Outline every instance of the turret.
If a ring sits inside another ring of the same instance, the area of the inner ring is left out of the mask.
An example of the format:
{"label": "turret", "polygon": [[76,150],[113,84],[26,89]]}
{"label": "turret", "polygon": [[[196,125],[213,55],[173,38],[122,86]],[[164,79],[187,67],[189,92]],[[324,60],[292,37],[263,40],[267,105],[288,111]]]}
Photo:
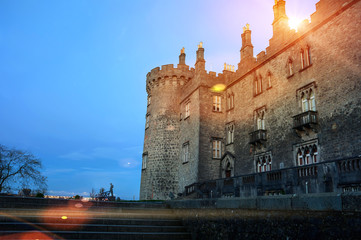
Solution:
{"label": "turret", "polygon": [[249,24],[246,24],[246,27],[243,28],[243,34],[241,35],[242,39],[242,47],[240,51],[241,53],[241,61],[243,61],[249,58],[253,58],[253,46],[251,40],[251,31],[249,28]]}

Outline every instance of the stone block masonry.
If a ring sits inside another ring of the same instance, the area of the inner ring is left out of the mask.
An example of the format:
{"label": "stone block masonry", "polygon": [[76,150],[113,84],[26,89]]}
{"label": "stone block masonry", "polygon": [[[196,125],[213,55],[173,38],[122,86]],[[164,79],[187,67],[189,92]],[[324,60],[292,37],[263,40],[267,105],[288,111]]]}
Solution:
{"label": "stone block masonry", "polygon": [[[203,196],[222,183],[224,194],[219,197],[254,196],[291,191],[296,194],[305,192],[305,185],[312,193],[357,191],[361,190],[361,181],[359,161],[345,161],[349,159],[358,159],[361,154],[361,132],[359,128],[361,121],[361,51],[361,0],[320,0],[316,5],[316,12],[312,14],[310,23],[304,22],[298,32],[289,29],[286,11],[286,0],[276,0],[273,9],[275,16],[273,23],[273,35],[266,50],[254,57],[251,39],[251,26],[247,25],[243,29],[241,45],[241,57],[236,71],[227,64],[222,74],[205,71],[205,50],[202,43],[198,46],[195,68],[190,68],[186,64],[185,50],[182,49],[177,67],[170,65],[155,68],[147,74],[146,87],[149,98],[146,116],[147,125],[145,131],[140,199],[168,199],[172,197],[184,196],[191,187],[206,181],[213,183],[203,189],[193,189],[205,191],[188,197]],[[313,180],[292,181],[292,174],[280,181],[281,185],[277,185],[277,181],[264,187],[260,187],[266,176],[277,177],[277,170],[294,169],[296,174],[298,168],[304,168],[305,176],[316,175]],[[235,191],[231,190],[226,180],[215,180],[230,177],[237,179],[245,179],[246,185],[235,183]],[[352,165],[328,167],[326,163],[338,160]],[[311,172],[315,168],[319,172]]]}

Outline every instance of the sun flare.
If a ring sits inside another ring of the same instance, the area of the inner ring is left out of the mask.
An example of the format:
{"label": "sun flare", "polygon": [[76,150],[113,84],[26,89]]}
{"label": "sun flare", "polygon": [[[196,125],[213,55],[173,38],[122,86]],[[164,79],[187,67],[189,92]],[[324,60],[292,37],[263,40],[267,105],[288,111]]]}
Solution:
{"label": "sun flare", "polygon": [[298,28],[302,21],[302,19],[295,17],[290,17],[289,20],[289,26],[291,29],[295,29],[297,31]]}

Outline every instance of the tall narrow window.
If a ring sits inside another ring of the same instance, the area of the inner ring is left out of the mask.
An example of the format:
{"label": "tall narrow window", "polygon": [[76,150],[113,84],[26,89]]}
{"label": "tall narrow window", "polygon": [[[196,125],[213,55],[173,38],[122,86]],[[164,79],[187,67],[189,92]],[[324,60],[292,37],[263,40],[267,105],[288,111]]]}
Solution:
{"label": "tall narrow window", "polygon": [[294,74],[293,71],[293,63],[292,59],[289,59],[288,62],[288,72],[289,76],[292,76]]}
{"label": "tall narrow window", "polygon": [[182,161],[183,163],[187,163],[189,160],[189,142],[187,142],[183,144],[182,150],[183,152],[182,157]]}
{"label": "tall narrow window", "polygon": [[152,96],[148,95],[147,100],[147,105],[150,105],[151,101],[151,97]]}
{"label": "tall narrow window", "polygon": [[303,161],[303,157],[301,149],[299,149],[297,153],[297,162],[299,166],[300,166],[304,165]]}
{"label": "tall narrow window", "polygon": [[301,97],[302,105],[302,111],[305,112],[309,111],[309,104],[306,93],[302,93],[302,99]]}
{"label": "tall narrow window", "polygon": [[230,144],[234,142],[234,123],[231,123],[227,124],[226,128],[227,132],[227,144]]}
{"label": "tall narrow window", "polygon": [[265,109],[263,108],[261,109],[259,109],[256,114],[258,115],[256,115],[257,119],[257,130],[265,130],[265,124],[264,117]]}
{"label": "tall narrow window", "polygon": [[313,163],[317,163],[318,162],[317,159],[318,155],[317,146],[314,144],[312,147],[312,155]]}
{"label": "tall narrow window", "polygon": [[310,48],[311,47],[307,46],[305,52],[305,56],[306,64],[307,66],[311,65],[311,55]]}
{"label": "tall narrow window", "polygon": [[228,94],[227,100],[228,110],[229,110],[234,108],[234,94],[232,93],[230,94]]}
{"label": "tall narrow window", "polygon": [[260,75],[258,78],[258,85],[257,83],[258,87],[258,93],[262,93],[262,78]]}
{"label": "tall narrow window", "polygon": [[185,118],[189,117],[190,115],[190,102],[187,102],[185,106]]}
{"label": "tall narrow window", "polygon": [[148,154],[143,154],[142,163],[142,168],[143,170],[146,169],[147,165]]}
{"label": "tall narrow window", "polygon": [[314,92],[315,91],[310,90],[309,102],[310,110],[315,111],[316,111],[315,97]]}
{"label": "tall narrow window", "polygon": [[271,74],[272,73],[268,72],[267,77],[267,88],[271,88],[272,87],[271,78]]}
{"label": "tall narrow window", "polygon": [[213,158],[221,158],[221,141],[219,140],[213,140]]}
{"label": "tall narrow window", "polygon": [[305,62],[305,52],[302,48],[300,53],[301,61],[301,69],[305,68],[306,67]]}
{"label": "tall narrow window", "polygon": [[213,96],[213,111],[217,112],[221,112],[221,96]]}

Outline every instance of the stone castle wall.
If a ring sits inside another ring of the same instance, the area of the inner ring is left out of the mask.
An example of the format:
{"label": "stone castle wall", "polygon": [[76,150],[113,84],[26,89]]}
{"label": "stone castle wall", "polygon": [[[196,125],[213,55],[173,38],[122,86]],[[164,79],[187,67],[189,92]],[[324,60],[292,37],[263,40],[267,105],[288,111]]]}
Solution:
{"label": "stone castle wall", "polygon": [[[359,128],[361,121],[361,72],[360,68],[361,58],[361,34],[359,30],[361,25],[361,0],[321,0],[316,5],[316,11],[311,17],[311,23],[304,22],[298,32],[284,28],[284,18],[279,18],[273,24],[274,34],[266,50],[253,57],[253,47],[250,41],[251,30],[246,29],[243,35],[244,39],[243,54],[236,72],[225,70],[217,76],[214,72],[207,73],[204,69],[203,48],[199,48],[195,69],[180,63],[177,68],[167,65],[152,70],[147,76],[147,91],[152,100],[147,110],[150,117],[150,126],[145,130],[144,153],[148,155],[147,168],[142,170],[140,199],[158,199],[169,198],[169,191],[175,194],[184,192],[184,187],[196,182],[225,177],[222,166],[226,159],[234,158],[234,163],[231,167],[233,176],[257,172],[256,156],[269,153],[272,158],[272,170],[297,166],[296,148],[310,142],[317,145],[317,161],[319,162],[361,155],[361,132]],[[310,126],[294,129],[294,117],[302,113],[301,95],[310,89],[314,92],[318,122]],[[266,140],[250,144],[250,133],[257,130],[256,118],[259,111],[263,111],[266,134]],[[212,143],[214,138],[222,141],[222,157],[217,159],[212,157],[213,150]],[[227,144],[227,131],[225,126],[233,122],[235,129],[233,143]],[[309,49],[310,62],[301,67],[301,50]],[[213,112],[213,99],[216,95],[221,97],[221,112]],[[214,84],[226,84],[226,90],[218,92],[211,91]],[[234,109],[227,109],[227,96],[234,94]],[[262,79],[262,93],[256,93],[255,88],[256,79]],[[183,162],[184,145],[189,145],[188,162]],[[190,117],[185,117],[186,103],[190,105]],[[289,71],[289,61],[292,61],[292,75]],[[279,4],[283,4],[284,0],[278,0]]]}

